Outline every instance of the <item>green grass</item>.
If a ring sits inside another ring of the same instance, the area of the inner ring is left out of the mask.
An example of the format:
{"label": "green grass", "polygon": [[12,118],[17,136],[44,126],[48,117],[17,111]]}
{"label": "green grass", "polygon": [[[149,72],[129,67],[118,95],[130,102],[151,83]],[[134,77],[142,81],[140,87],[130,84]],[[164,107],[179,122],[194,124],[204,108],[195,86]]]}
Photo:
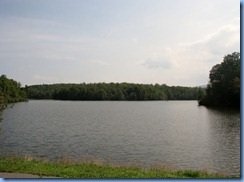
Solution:
{"label": "green grass", "polygon": [[239,176],[227,176],[219,174],[210,174],[206,172],[185,170],[183,171],[176,171],[162,168],[146,169],[134,166],[115,166],[108,164],[102,164],[98,162],[92,162],[74,163],[70,163],[66,161],[54,162],[48,162],[42,161],[35,159],[29,158],[7,157],[2,157],[0,160],[0,172],[21,173],[33,174],[41,176],[51,176],[65,178],[239,178]]}

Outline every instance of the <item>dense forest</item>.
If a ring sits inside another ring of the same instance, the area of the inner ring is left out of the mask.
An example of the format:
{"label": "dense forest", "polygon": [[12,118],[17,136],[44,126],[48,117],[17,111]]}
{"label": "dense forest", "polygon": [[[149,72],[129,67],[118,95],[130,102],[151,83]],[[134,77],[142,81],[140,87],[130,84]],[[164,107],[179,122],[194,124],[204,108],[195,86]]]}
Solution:
{"label": "dense forest", "polygon": [[199,99],[199,104],[201,105],[212,106],[235,106],[240,107],[240,53],[236,52],[235,52],[234,53],[226,55],[224,58],[222,63],[217,65],[213,66],[210,72],[209,77],[210,80],[205,93],[201,92]]}
{"label": "dense forest", "polygon": [[15,81],[16,80],[9,79],[4,75],[3,74],[0,78],[0,111],[6,107],[8,103],[12,103],[16,102],[23,101],[27,100],[27,95],[24,89],[22,87],[21,89],[21,84]]}
{"label": "dense forest", "polygon": [[144,84],[122,83],[97,83],[89,84],[83,83],[81,84],[62,84],[42,85],[38,85],[30,86],[26,87],[28,98],[33,99],[44,99],[67,100],[197,100],[198,98],[199,89],[202,90],[201,88],[193,87],[195,88],[187,87],[173,86],[171,87],[164,84],[163,85],[155,84],[156,85],[148,84]]}

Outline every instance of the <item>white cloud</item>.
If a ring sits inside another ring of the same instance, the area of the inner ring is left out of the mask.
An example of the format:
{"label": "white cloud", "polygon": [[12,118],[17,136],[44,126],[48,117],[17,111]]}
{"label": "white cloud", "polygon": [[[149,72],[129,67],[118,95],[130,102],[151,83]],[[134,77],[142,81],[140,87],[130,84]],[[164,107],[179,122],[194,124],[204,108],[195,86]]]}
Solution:
{"label": "white cloud", "polygon": [[240,51],[240,19],[236,17],[231,23],[219,28],[217,31],[204,37],[198,41],[181,44],[171,49],[171,50],[174,54],[173,58],[177,60],[179,62],[197,62],[201,63],[212,64],[217,63],[221,61],[222,60],[218,60],[222,58],[227,54],[229,54],[235,51]]}
{"label": "white cloud", "polygon": [[209,72],[214,65],[220,63],[225,55],[230,54],[236,51],[240,52],[240,22],[237,18],[229,24],[219,28],[217,31],[209,35],[198,41],[180,45],[175,47],[173,50],[175,50],[172,59],[176,60],[180,67],[179,73],[185,74],[189,75],[189,79],[193,78],[202,77],[205,73],[206,83],[207,81]]}
{"label": "white cloud", "polygon": [[36,74],[32,76],[32,80],[36,83],[42,84],[43,83],[54,83],[57,82],[55,83],[59,82],[59,79],[55,78],[57,77],[46,76],[42,76],[38,74]]}
{"label": "white cloud", "polygon": [[154,53],[150,54],[152,55],[146,59],[142,64],[143,65],[147,67],[149,69],[171,69],[173,65],[171,60],[165,55],[154,52]]}
{"label": "white cloud", "polygon": [[240,51],[240,19],[236,17],[231,23],[219,28],[216,32],[213,33],[208,35],[197,41],[188,43],[180,44],[175,48],[177,55],[182,58],[182,56],[187,58],[187,60],[193,60],[191,59],[202,61],[210,61],[215,62],[220,60],[215,60],[216,56],[219,57],[219,56],[223,57],[226,53],[227,54],[231,53],[235,51]]}
{"label": "white cloud", "polygon": [[205,84],[208,82],[208,78],[209,72],[214,65],[220,63],[225,55],[230,54],[236,51],[240,51],[240,19],[236,17],[233,21],[226,25],[221,27],[215,32],[205,36],[198,40],[193,42],[188,42],[182,43],[172,47],[161,49],[151,54],[151,55],[144,59],[143,65],[150,70],[155,69],[161,69],[168,70],[167,75],[161,72],[161,76],[170,77],[169,82],[174,83],[181,82],[182,85],[186,85],[190,82],[197,84]]}
{"label": "white cloud", "polygon": [[135,44],[138,44],[138,39],[136,38],[132,38],[132,42]]}
{"label": "white cloud", "polygon": [[91,63],[97,65],[107,66],[111,65],[111,64],[105,61],[97,59],[93,59],[89,61]]}

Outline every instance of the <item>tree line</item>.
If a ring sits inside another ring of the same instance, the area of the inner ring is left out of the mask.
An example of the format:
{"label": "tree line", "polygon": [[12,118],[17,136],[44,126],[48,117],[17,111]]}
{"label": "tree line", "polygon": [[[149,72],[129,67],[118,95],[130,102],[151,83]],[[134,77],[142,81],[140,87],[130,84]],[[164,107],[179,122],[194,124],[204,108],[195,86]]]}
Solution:
{"label": "tree line", "polygon": [[238,52],[234,52],[231,54],[227,54],[229,55],[224,56],[223,61],[219,64],[217,64],[211,68],[209,75],[209,83],[205,92],[201,92],[199,100],[199,104],[201,105],[212,106],[223,106],[240,107],[240,69],[241,65],[240,58],[240,53]]}
{"label": "tree line", "polygon": [[13,79],[8,79],[5,74],[0,77],[0,110],[4,109],[8,103],[12,103],[22,101],[29,99],[44,99],[67,100],[142,100],[198,100],[199,105],[214,106],[236,106],[240,107],[240,53],[235,52],[225,56],[222,63],[216,65],[210,70],[209,79],[210,79],[206,89],[194,87],[168,86],[164,84],[145,84],[123,83],[97,83],[65,84],[53,84],[47,85],[47,84],[27,86],[21,89],[21,84]]}
{"label": "tree line", "polygon": [[22,88],[21,89],[21,84],[12,79],[7,78],[6,75],[1,75],[0,78],[0,111],[4,109],[6,107],[8,103],[12,103],[16,102],[23,101],[27,100],[27,95],[26,91]]}
{"label": "tree line", "polygon": [[191,100],[197,100],[199,91],[200,88],[194,87],[168,86],[164,84],[161,85],[157,84],[145,84],[123,83],[91,83],[89,84],[83,83],[79,84],[67,84],[35,85],[26,87],[28,98],[33,99],[44,99],[67,100],[130,100]]}

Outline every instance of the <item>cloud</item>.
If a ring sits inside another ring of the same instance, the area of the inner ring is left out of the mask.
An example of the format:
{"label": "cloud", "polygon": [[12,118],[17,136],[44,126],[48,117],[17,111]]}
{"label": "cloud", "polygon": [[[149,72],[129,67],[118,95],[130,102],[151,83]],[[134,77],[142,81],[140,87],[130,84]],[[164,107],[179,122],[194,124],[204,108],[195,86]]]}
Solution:
{"label": "cloud", "polygon": [[231,53],[235,51],[240,51],[240,19],[236,17],[231,23],[219,28],[217,31],[212,33],[197,41],[181,44],[174,48],[176,50],[176,54],[180,57],[183,58],[187,58],[187,60],[193,60],[191,59],[202,61],[216,62],[215,58],[220,56],[222,57],[227,54]]}
{"label": "cloud", "polygon": [[132,42],[135,44],[138,44],[138,39],[136,38],[132,38]]}
{"label": "cloud", "polygon": [[57,76],[45,76],[38,74],[34,74],[33,76],[32,74],[31,81],[35,84],[46,84],[61,83],[80,83],[80,80],[76,79],[68,78],[58,75],[60,76],[55,75]]}
{"label": "cloud", "polygon": [[172,68],[172,63],[170,59],[165,57],[166,56],[152,55],[143,62],[142,65],[146,66],[149,69],[168,69]]}
{"label": "cloud", "polygon": [[96,65],[108,66],[111,65],[111,64],[102,60],[96,59],[92,59],[94,60],[90,60],[89,62]]}
{"label": "cloud", "polygon": [[52,21],[39,19],[26,18],[11,16],[4,16],[0,15],[0,42],[10,42],[16,43],[20,42],[41,41],[45,40],[54,41],[59,40],[60,37],[58,35],[50,34],[49,35],[48,30],[62,30],[67,27],[64,26],[66,25],[62,25]]}
{"label": "cloud", "polygon": [[[65,77],[89,81],[117,80],[124,81],[131,81],[140,80],[141,82],[156,83],[156,82],[187,85],[189,83],[197,85],[205,84],[208,80],[208,74],[210,70],[215,64],[220,63],[225,55],[240,50],[240,18],[237,18],[228,24],[219,28],[203,37],[194,38],[198,35],[202,35],[202,31],[207,30],[206,28],[201,30],[201,33],[197,33],[188,39],[194,41],[182,42],[188,38],[189,30],[194,31],[201,29],[184,29],[188,34],[181,32],[176,28],[172,29],[173,24],[167,27],[169,30],[165,32],[165,26],[161,26],[163,22],[160,18],[160,23],[153,28],[149,28],[145,23],[141,24],[124,24],[95,29],[97,31],[83,31],[84,26],[72,25],[67,22],[62,25],[48,20],[34,19],[30,18],[4,17],[0,14],[0,59],[2,62],[2,70],[13,62],[25,66],[28,64],[42,66],[42,69],[34,70],[28,74],[40,73],[34,76],[32,82],[38,82],[48,83],[65,81],[60,78],[64,75],[58,72],[67,71]],[[181,38],[182,34],[186,37]],[[203,21],[203,27],[206,26]]]}
{"label": "cloud", "polygon": [[214,65],[220,63],[225,55],[230,54],[233,52],[240,52],[240,19],[236,17],[233,21],[226,25],[221,27],[216,31],[197,41],[179,45],[171,50],[175,50],[172,58],[177,62],[180,67],[179,73],[186,74],[186,72],[189,76],[189,79],[194,78],[203,78],[203,75],[205,75],[206,81],[207,83],[208,79],[209,72]]}
{"label": "cloud", "polygon": [[32,76],[32,80],[36,83],[50,83],[59,82],[59,79],[55,78],[57,77],[46,76],[42,76],[38,74],[36,74]]}
{"label": "cloud", "polygon": [[240,20],[241,19],[237,18],[228,24],[224,26],[219,28],[217,31],[207,35],[201,39],[193,42],[188,42],[179,44],[169,49],[165,49],[167,54],[169,58],[173,61],[180,67],[185,70],[190,70],[189,67],[190,66],[197,69],[202,68],[200,69],[205,69],[209,70],[213,66],[218,63],[222,61],[222,58],[226,55],[236,51],[240,51]]}
{"label": "cloud", "polygon": [[145,67],[150,70],[154,69],[161,69],[168,70],[167,74],[162,73],[166,78],[170,74],[169,82],[173,83],[177,83],[180,81],[183,85],[190,82],[198,84],[205,84],[208,82],[208,78],[209,72],[214,65],[220,63],[225,55],[230,54],[236,51],[240,51],[240,20],[241,19],[237,18],[224,26],[220,27],[216,31],[201,38],[196,41],[192,42],[187,42],[181,43],[171,47],[167,47],[159,49],[146,58],[142,64]]}

